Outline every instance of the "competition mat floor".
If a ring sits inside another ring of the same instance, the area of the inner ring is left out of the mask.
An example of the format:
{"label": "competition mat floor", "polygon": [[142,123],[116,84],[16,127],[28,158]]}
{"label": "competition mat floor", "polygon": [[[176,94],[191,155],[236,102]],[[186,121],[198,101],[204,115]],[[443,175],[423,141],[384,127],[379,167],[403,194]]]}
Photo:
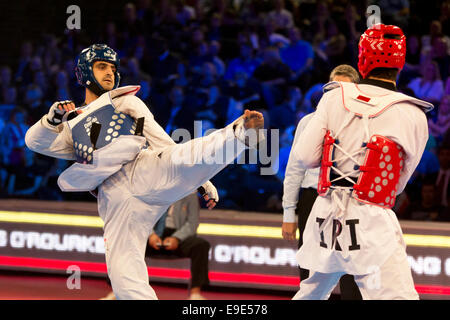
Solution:
{"label": "competition mat floor", "polygon": [[[111,289],[104,278],[81,278],[81,288],[69,290],[66,285],[67,277],[58,275],[31,273],[0,271],[0,300],[97,300],[107,296]],[[247,290],[227,288],[220,288],[212,287],[202,293],[209,300],[290,300],[294,293],[286,292],[275,291],[276,294],[267,292],[263,290]],[[160,300],[186,300],[188,296],[188,291],[186,285],[177,284],[151,283]]]}

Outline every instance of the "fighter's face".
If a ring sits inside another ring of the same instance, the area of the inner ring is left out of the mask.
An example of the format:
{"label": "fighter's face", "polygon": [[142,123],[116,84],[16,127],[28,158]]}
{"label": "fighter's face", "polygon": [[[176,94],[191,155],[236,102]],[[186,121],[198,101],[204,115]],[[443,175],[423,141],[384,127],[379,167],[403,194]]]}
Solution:
{"label": "fighter's face", "polygon": [[103,89],[108,91],[113,89],[115,81],[115,77],[114,79],[116,69],[115,65],[111,63],[104,61],[95,61],[93,65],[93,73],[95,78],[100,85],[101,85]]}

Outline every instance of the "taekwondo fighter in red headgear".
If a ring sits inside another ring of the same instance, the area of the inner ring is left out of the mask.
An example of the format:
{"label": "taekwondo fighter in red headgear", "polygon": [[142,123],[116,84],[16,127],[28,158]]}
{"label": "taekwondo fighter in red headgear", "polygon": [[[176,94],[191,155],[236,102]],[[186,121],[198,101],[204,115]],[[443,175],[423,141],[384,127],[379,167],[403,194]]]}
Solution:
{"label": "taekwondo fighter in red headgear", "polygon": [[297,260],[300,266],[311,271],[309,278],[301,282],[299,290],[293,299],[327,299],[343,274],[353,274],[363,299],[418,299],[408,262],[401,228],[395,214],[391,209],[395,203],[396,196],[402,192],[419,162],[428,138],[426,113],[433,108],[432,104],[405,95],[396,90],[396,77],[405,64],[406,38],[401,29],[395,26],[378,24],[368,29],[361,37],[359,44],[359,60],[358,67],[363,79],[359,84],[344,82],[330,82],[324,86],[324,94],[313,117],[299,137],[296,146],[291,152],[292,161],[297,161],[304,168],[320,167],[318,190],[319,195],[308,219],[303,237],[303,245],[297,254]]}

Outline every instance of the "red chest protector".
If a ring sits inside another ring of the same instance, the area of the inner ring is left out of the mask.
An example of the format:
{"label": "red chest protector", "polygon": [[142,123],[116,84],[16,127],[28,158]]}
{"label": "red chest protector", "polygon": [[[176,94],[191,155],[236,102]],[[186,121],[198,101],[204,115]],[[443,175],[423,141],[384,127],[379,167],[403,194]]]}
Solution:
{"label": "red chest protector", "polygon": [[398,183],[404,163],[405,154],[401,146],[383,136],[377,135],[373,135],[367,145],[367,149],[363,165],[359,167],[360,173],[357,184],[353,186],[354,190],[353,197],[362,202],[374,204],[387,208],[392,208],[394,205],[398,187]]}
{"label": "red chest protector", "polygon": [[[400,177],[405,160],[405,153],[401,146],[384,136],[373,134],[357,153],[364,152],[364,160],[362,164],[355,163],[355,171],[350,174],[356,173],[358,177],[356,183],[348,177],[350,173],[344,173],[335,167],[334,151],[339,145],[338,139],[328,130],[324,138],[321,164],[318,187],[319,196],[326,196],[330,188],[334,188],[334,181],[344,179],[351,181],[352,197],[364,203],[390,208],[394,206]],[[333,82],[327,85],[332,85],[331,89],[341,87],[343,97],[344,108],[358,117],[374,118],[386,110],[395,103],[408,101],[424,108],[432,108],[431,104],[397,93],[384,96],[382,98],[365,95],[354,84]],[[330,177],[332,172],[337,173],[340,177],[331,181]],[[369,109],[367,105],[371,100],[375,100],[376,104],[372,103]],[[371,111],[364,114],[366,108]]]}
{"label": "red chest protector", "polygon": [[[359,168],[360,173],[358,177],[357,183],[353,185],[353,192],[352,196],[359,201],[380,206],[391,209],[394,205],[398,187],[398,183],[404,163],[405,154],[403,150],[399,145],[385,137],[378,135],[373,135],[370,140],[365,146],[366,150],[363,164]],[[322,162],[319,176],[318,191],[319,195],[325,196],[332,185],[329,177],[331,173],[333,165],[332,158],[335,139],[331,137],[330,132],[327,132],[324,141]]]}
{"label": "red chest protector", "polygon": [[328,192],[329,188],[331,187],[331,183],[330,179],[331,169],[333,165],[333,155],[335,139],[331,135],[330,131],[328,130],[324,138],[321,163],[319,176],[318,187],[318,194],[321,196],[325,196]]}

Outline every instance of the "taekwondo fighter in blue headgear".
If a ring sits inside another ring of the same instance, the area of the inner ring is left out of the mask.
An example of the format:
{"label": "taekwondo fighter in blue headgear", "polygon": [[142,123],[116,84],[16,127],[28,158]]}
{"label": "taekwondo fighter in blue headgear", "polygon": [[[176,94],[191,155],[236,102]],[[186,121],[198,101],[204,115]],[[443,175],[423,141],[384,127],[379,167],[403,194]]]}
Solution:
{"label": "taekwondo fighter in blue headgear", "polygon": [[[105,254],[109,277],[117,299],[158,299],[150,284],[144,256],[147,241],[154,225],[171,204],[198,189],[202,190],[204,198],[208,201],[208,208],[212,208],[218,200],[218,192],[209,180],[248,147],[255,147],[264,137],[261,129],[264,125],[263,115],[259,112],[246,110],[244,114],[228,126],[205,137],[194,139],[182,144],[176,144],[155,120],[148,107],[135,95],[141,87],[137,86],[119,87],[119,57],[113,49],[103,44],[95,44],[81,51],[77,64],[76,72],[79,83],[86,88],[85,105],[77,109],[72,101],[61,101],[53,103],[48,113],[29,129],[26,135],[26,145],[34,151],[57,158],[77,161],[59,176],[58,183],[62,191],[90,191],[98,196],[98,212],[104,223]],[[218,154],[224,155],[220,161],[210,161]],[[253,131],[255,139],[248,139]]]}

